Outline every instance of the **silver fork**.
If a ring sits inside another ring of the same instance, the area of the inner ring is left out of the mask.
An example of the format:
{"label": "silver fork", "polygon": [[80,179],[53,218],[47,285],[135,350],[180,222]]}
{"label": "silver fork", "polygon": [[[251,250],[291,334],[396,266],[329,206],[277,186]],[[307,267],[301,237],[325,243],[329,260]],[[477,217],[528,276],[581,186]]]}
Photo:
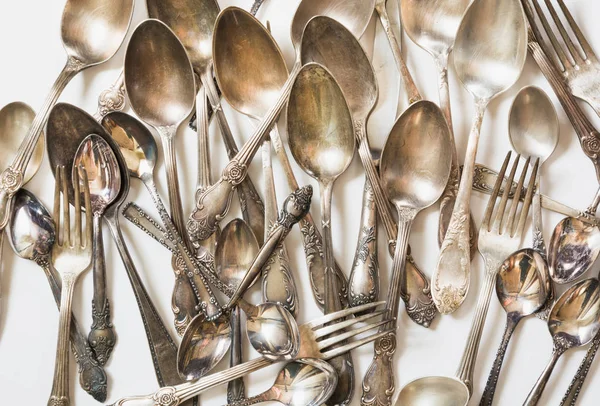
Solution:
{"label": "silver fork", "polygon": [[[58,166],[56,171],[54,205],[54,219],[58,236],[52,249],[52,262],[62,282],[62,286],[57,347],[53,384],[48,406],[70,406],[69,389],[69,333],[71,326],[71,308],[74,289],[78,277],[85,271],[90,268],[92,256],[92,214],[87,176],[83,168],[73,168],[73,179],[75,218],[75,223],[72,228],[70,217],[70,209],[68,197],[67,180],[64,166]],[[84,234],[82,224],[80,182],[80,175],[82,178],[86,217]],[[61,214],[61,193],[62,195],[62,217]]]}
{"label": "silver fork", "polygon": [[[507,217],[506,210],[510,189],[506,187],[496,210],[494,210],[504,176],[512,153],[508,152],[488,203],[479,232],[478,249],[484,261],[485,271],[483,286],[480,292],[475,313],[463,355],[456,376],[472,391],[473,374],[478,350],[493,289],[495,285],[496,275],[505,259],[520,246],[522,240],[524,227],[532,200],[534,185],[539,163],[538,161],[533,168],[520,216],[516,216],[519,203],[519,199],[513,199]],[[522,191],[529,164],[529,157],[523,169],[516,189],[515,196],[520,196]],[[520,159],[518,155],[511,169],[507,184],[512,184]]]}
{"label": "silver fork", "polygon": [[[388,323],[392,320],[386,319],[378,321],[372,321],[363,326],[348,329],[357,324],[385,314],[385,309],[375,311],[378,306],[386,305],[384,301],[363,305],[331,313],[300,326],[300,347],[293,359],[306,358],[315,358],[328,360],[391,333],[392,329],[381,331],[353,341],[346,342],[344,341]],[[146,396],[138,396],[122,398],[111,406],[176,406],[189,399],[213,387],[244,376],[270,365],[274,362],[263,358],[258,358],[251,361],[233,367],[221,372],[206,376],[196,381],[175,386],[162,387],[154,393]],[[361,316],[345,320],[350,316],[367,312],[371,312]]]}
{"label": "silver fork", "polygon": [[[549,0],[544,0],[545,3],[563,44],[560,43],[541,7],[538,0],[532,0],[537,15],[550,42],[550,47],[545,41],[540,41],[540,44],[547,55],[555,54],[555,64],[569,87],[572,94],[588,103],[600,117],[600,64],[593,50],[569,11],[563,0],[557,0],[563,15],[575,38],[570,35],[561,20],[556,9]],[[575,42],[581,49],[576,48]]]}

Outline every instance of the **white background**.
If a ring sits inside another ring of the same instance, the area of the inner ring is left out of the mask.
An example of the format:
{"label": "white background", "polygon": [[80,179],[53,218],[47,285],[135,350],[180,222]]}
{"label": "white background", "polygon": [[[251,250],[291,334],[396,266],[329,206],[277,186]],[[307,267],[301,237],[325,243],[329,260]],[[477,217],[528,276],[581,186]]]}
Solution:
{"label": "white background", "polygon": [[[0,389],[3,405],[45,405],[50,392],[53,374],[58,315],[43,272],[33,263],[16,257],[6,242],[3,251],[0,322]],[[60,38],[60,22],[64,1],[0,1],[0,106],[16,100],[27,102],[35,109],[39,108],[65,60]],[[573,130],[557,100],[532,59],[528,57],[525,71],[516,85],[491,102],[484,120],[477,160],[498,169],[510,145],[507,131],[508,111],[515,95],[524,85],[535,84],[547,90],[557,109],[561,130],[559,146],[541,170],[543,192],[576,208],[586,208],[598,187],[593,167],[582,152]],[[438,318],[428,330],[409,321],[402,306],[399,314],[398,349],[395,360],[396,387],[400,388],[413,379],[427,375],[452,375],[457,367],[469,329],[483,270],[481,259],[478,255],[472,266],[471,290],[462,307],[452,315]],[[105,228],[108,284],[118,342],[106,369],[109,379],[109,404],[123,396],[153,392],[157,386],[144,331],[128,279],[109,233]],[[530,317],[518,327],[508,351],[496,394],[496,404],[512,406],[523,401],[549,358],[552,345],[545,323]],[[169,253],[123,219],[124,234],[139,272],[165,323],[174,335],[169,304],[173,280]],[[357,157],[336,185],[333,200],[333,230],[335,255],[345,271],[349,273],[355,249],[364,177],[360,162]],[[62,94],[61,101],[73,103],[91,113],[95,112],[97,96],[117,78],[124,55],[124,46],[109,62],[78,75]],[[396,102],[397,77],[387,42],[378,40],[376,51],[383,63],[375,68],[392,74],[380,78],[381,104],[369,125],[372,144],[381,148],[392,125]],[[505,315],[494,294],[481,343],[475,377],[473,404],[478,403],[503,330]],[[414,256],[420,267],[430,276],[437,260],[437,205],[419,214],[410,239]],[[266,0],[257,17],[264,23],[270,20],[275,37],[291,67],[293,55],[288,26],[299,1]],[[181,186],[185,212],[191,211],[196,173],[196,137],[192,130],[181,128],[177,141]],[[299,323],[320,315],[312,299],[298,231],[294,229],[287,241],[301,298]],[[426,98],[437,101],[437,75],[430,56],[405,38],[405,55],[418,86]],[[464,155],[474,104],[451,70],[450,76],[455,134],[460,160]],[[570,350],[559,362],[540,404],[553,405],[559,402],[586,350]],[[567,3],[591,44],[600,53],[600,26],[597,21],[600,5],[592,0],[572,0]],[[90,271],[80,280],[74,300],[74,310],[87,335],[91,319],[92,277]],[[39,172],[27,187],[48,204],[52,202],[53,181],[46,157]],[[579,399],[582,405],[596,405],[600,392],[600,362],[595,362]],[[273,366],[246,379],[249,394],[257,394],[271,385],[280,366]],[[240,146],[251,133],[247,119],[226,107],[226,113]],[[214,179],[226,162],[225,153],[214,122],[211,131]],[[357,387],[371,360],[373,347],[369,345],[354,351]],[[384,230],[380,229],[380,266],[384,299],[392,261],[386,254]],[[80,406],[97,404],[78,386],[74,362],[71,357],[71,386],[75,404]],[[138,180],[133,180],[129,198],[154,213],[150,200]],[[225,404],[225,390],[223,386],[201,396],[203,405]],[[274,159],[278,195],[280,203],[289,192],[278,162]],[[474,192],[472,200],[474,218],[479,225],[487,198]],[[544,211],[546,240],[561,216]],[[145,2],[137,1],[132,28],[146,17]],[[158,182],[161,193],[166,198],[166,178],[161,158],[158,168]],[[251,0],[221,0],[222,7],[234,4],[249,9]],[[261,186],[260,161],[258,157],[253,163],[252,178]],[[293,164],[300,184],[317,184]],[[312,212],[318,220],[318,196],[316,192]],[[358,406],[361,392],[357,388],[352,404]],[[257,354],[246,348],[246,359]],[[530,247],[531,238],[529,233],[523,244]],[[240,215],[236,205],[231,215]],[[589,275],[596,275],[597,265]],[[400,103],[407,105],[403,94]],[[253,301],[260,300],[255,291]]]}

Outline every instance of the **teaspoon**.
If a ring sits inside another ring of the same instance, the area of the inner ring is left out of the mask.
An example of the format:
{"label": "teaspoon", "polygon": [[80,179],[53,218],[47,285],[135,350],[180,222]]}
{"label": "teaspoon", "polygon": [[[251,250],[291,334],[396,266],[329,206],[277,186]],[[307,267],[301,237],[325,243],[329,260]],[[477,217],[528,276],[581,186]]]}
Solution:
{"label": "teaspoon", "polygon": [[[321,198],[322,229],[324,241],[325,271],[325,315],[342,309],[337,281],[333,272],[334,266],[331,224],[331,203],[334,181],[349,167],[354,154],[355,144],[351,115],[343,93],[333,77],[321,64],[309,63],[300,70],[291,90],[287,111],[287,125],[290,149],[296,161],[305,172],[318,181]],[[333,396],[329,399],[328,404],[344,404],[350,401],[354,387],[354,374],[351,356],[347,355],[334,358],[330,361],[338,373],[339,383]]]}
{"label": "teaspoon", "polygon": [[246,400],[234,403],[227,406],[248,406],[264,402],[277,402],[285,406],[317,406],[323,404],[332,395],[337,383],[337,374],[335,370],[328,362],[313,358],[301,358],[287,364],[279,373],[272,387],[261,394],[251,397]]}
{"label": "teaspoon", "polygon": [[67,61],[65,66],[54,83],[42,107],[36,115],[30,127],[27,135],[20,147],[18,153],[9,166],[0,174],[0,229],[4,229],[8,221],[10,199],[19,188],[23,186],[27,166],[35,150],[51,110],[66,86],[74,76],[83,70],[102,63],[111,58],[121,46],[131,21],[134,4],[134,0],[68,0],[63,11],[61,26],[61,31],[63,46],[67,54]]}
{"label": "teaspoon", "polygon": [[438,310],[444,314],[452,313],[461,305],[467,294],[470,283],[470,263],[469,240],[470,236],[469,207],[475,160],[484,113],[490,100],[513,85],[521,74],[527,54],[527,25],[523,8],[518,0],[474,0],[465,13],[457,32],[453,53],[454,64],[459,79],[475,99],[476,111],[468,142],[460,184],[446,235],[443,241],[440,254],[433,278],[433,297]]}
{"label": "teaspoon", "polygon": [[507,347],[514,331],[518,324],[522,319],[539,311],[547,300],[546,279],[543,276],[543,272],[547,272],[547,267],[545,259],[541,253],[534,249],[527,248],[517,251],[504,261],[496,277],[496,292],[499,300],[507,314],[505,330],[493,364],[479,406],[492,406],[496,388]]}

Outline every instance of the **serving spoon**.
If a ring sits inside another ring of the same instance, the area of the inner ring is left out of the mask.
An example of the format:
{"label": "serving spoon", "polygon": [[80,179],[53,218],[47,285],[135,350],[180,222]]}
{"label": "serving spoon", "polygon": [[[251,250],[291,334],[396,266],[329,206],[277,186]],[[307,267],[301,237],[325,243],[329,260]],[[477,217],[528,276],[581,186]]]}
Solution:
{"label": "serving spoon", "polygon": [[[301,67],[300,46],[302,33],[307,21],[315,15],[333,13],[356,34],[360,35],[368,24],[372,11],[372,0],[365,2],[359,2],[350,7],[342,0],[305,0],[300,3],[292,22],[291,36],[296,55],[294,66],[286,81],[279,90],[277,99],[264,116],[251,137],[224,169],[221,178],[197,198],[196,209],[192,214],[193,219],[203,226],[198,235],[208,236],[214,232],[216,225],[229,211],[232,191],[247,175],[248,166],[268,132],[272,127],[288,99],[295,78]],[[261,53],[255,51],[265,47],[277,46],[269,32],[252,15],[237,7],[228,7],[220,13],[215,24],[213,39],[213,54],[215,74],[220,86],[229,81],[240,86],[255,82],[246,79],[246,75],[251,75],[262,66]]]}
{"label": "serving spoon", "polygon": [[133,12],[134,0],[67,0],[62,16],[61,31],[63,46],[67,54],[67,61],[65,66],[54,83],[42,107],[36,115],[30,127],[28,132],[11,164],[5,168],[0,176],[0,231],[8,224],[10,209],[10,201],[15,192],[23,186],[27,167],[30,160],[35,150],[51,109],[66,86],[75,75],[85,69],[103,63],[112,57],[119,48],[129,27]]}
{"label": "serving spoon", "polygon": [[[457,74],[462,83],[475,99],[476,111],[468,142],[460,184],[452,213],[433,278],[433,298],[439,311],[444,314],[452,313],[462,304],[468,292],[470,283],[470,261],[469,240],[470,236],[469,207],[475,160],[484,113],[490,100],[510,87],[517,81],[523,69],[527,53],[527,25],[523,8],[518,0],[474,0],[465,13],[457,32],[453,53],[453,57]],[[493,69],[494,75],[488,74]]]}
{"label": "serving spoon", "polygon": [[507,314],[505,330],[493,364],[479,406],[492,406],[496,388],[507,347],[514,331],[518,324],[522,319],[539,311],[546,302],[548,297],[547,282],[548,277],[544,278],[543,273],[548,271],[545,259],[538,250],[527,248],[515,252],[505,260],[496,276],[496,292],[499,300]]}
{"label": "serving spoon", "polygon": [[[337,281],[333,272],[334,266],[331,224],[331,204],[334,181],[350,166],[354,153],[355,143],[350,112],[342,91],[331,74],[322,65],[310,63],[303,66],[298,74],[291,91],[287,111],[287,127],[290,149],[296,161],[305,172],[318,181],[321,198],[322,229],[324,242],[325,270],[325,315],[342,309]],[[354,383],[352,360],[349,354],[344,356],[334,358],[330,361],[338,373],[339,382],[334,394],[327,404],[343,404],[348,403],[353,393]]]}
{"label": "serving spoon", "polygon": [[337,384],[337,374],[335,370],[328,362],[313,358],[301,358],[287,364],[279,373],[272,387],[260,394],[228,406],[248,406],[264,402],[277,402],[285,406],[317,406],[323,404],[332,394]]}

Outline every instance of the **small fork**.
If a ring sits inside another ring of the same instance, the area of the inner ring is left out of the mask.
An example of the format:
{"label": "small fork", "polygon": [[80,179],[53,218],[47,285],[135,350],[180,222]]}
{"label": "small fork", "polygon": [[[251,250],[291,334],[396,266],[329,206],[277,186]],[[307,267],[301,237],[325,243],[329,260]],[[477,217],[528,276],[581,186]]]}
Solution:
{"label": "small fork", "polygon": [[[306,358],[315,358],[327,360],[338,356],[393,332],[393,329],[388,329],[347,343],[346,340],[389,323],[391,319],[384,319],[370,322],[363,326],[347,330],[359,322],[365,322],[376,317],[385,315],[385,309],[377,310],[377,307],[385,305],[385,301],[381,301],[334,312],[299,326],[301,339],[299,349],[293,359]],[[151,395],[122,398],[111,406],[176,406],[189,399],[213,387],[244,376],[274,363],[264,358],[258,358],[217,373],[206,376],[194,382],[161,388]],[[358,314],[364,315],[346,320],[346,318]]]}
{"label": "small fork", "polygon": [[[85,271],[90,268],[92,256],[92,214],[88,181],[85,169],[73,167],[73,178],[75,221],[74,227],[71,225],[66,173],[64,166],[57,166],[55,184],[54,209],[54,219],[57,232],[57,237],[52,250],[52,262],[62,282],[58,337],[53,384],[48,406],[70,406],[69,377],[69,333],[71,326],[71,307],[75,284],[79,276]],[[83,232],[80,184],[82,180],[85,206],[85,232]],[[61,193],[62,195],[62,217],[61,214]]]}
{"label": "small fork", "polygon": [[[550,42],[550,46],[540,38],[540,46],[547,55],[555,55],[554,61],[557,68],[561,73],[572,94],[588,103],[600,117],[600,64],[593,50],[569,11],[563,0],[557,0],[558,4],[567,23],[575,37],[574,41],[560,18],[556,9],[549,0],[544,0],[549,13],[562,40],[562,46],[559,41],[541,7],[538,0],[531,0],[539,19]],[[575,42],[579,46],[581,50],[577,49]]]}
{"label": "small fork", "polygon": [[[485,278],[478,300],[467,342],[456,376],[467,385],[472,394],[472,384],[477,354],[493,289],[495,285],[496,276],[504,260],[511,254],[518,249],[521,243],[529,209],[532,202],[534,186],[539,164],[539,159],[534,165],[525,196],[520,216],[516,215],[519,203],[519,199],[513,199],[511,206],[506,217],[506,208],[511,188],[506,187],[500,201],[495,211],[496,202],[511,155],[510,151],[505,159],[488,203],[479,232],[478,249],[483,258],[485,266]],[[514,196],[520,196],[523,190],[525,178],[528,170],[530,158],[528,158],[523,169]],[[521,156],[518,155],[512,167],[506,185],[512,185]]]}

